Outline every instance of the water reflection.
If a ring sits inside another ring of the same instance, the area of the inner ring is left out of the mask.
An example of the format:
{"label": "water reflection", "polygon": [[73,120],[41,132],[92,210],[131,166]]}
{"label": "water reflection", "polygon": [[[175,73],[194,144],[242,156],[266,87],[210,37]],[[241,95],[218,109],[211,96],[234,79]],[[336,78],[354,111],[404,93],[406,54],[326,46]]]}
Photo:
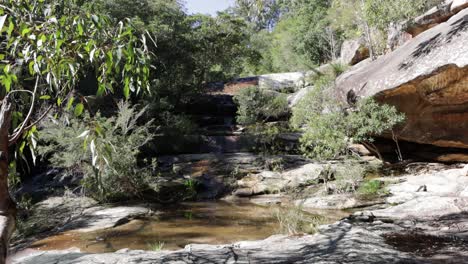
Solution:
{"label": "water reflection", "polygon": [[217,202],[188,203],[161,209],[161,213],[156,217],[143,220],[134,220],[124,225],[114,228],[87,233],[68,232],[39,241],[32,245],[33,249],[46,250],[67,249],[73,247],[78,247],[84,252],[95,253],[112,252],[124,248],[149,250],[158,245],[165,244],[163,249],[170,250],[179,249],[190,243],[207,244],[225,244],[239,241],[264,239],[278,232],[279,226],[278,222],[274,215],[275,208],[258,206],[248,203],[235,204],[217,201]]}

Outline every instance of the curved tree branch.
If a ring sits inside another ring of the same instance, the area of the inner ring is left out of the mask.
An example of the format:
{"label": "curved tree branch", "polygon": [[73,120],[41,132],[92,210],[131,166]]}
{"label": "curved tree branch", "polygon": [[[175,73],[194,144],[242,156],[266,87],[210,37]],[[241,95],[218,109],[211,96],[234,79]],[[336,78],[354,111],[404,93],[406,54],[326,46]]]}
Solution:
{"label": "curved tree branch", "polygon": [[53,106],[50,106],[39,118],[32,123],[26,127],[25,126],[24,131],[26,131],[30,129],[34,126],[38,124],[41,120],[43,120],[46,116],[53,108]]}
{"label": "curved tree branch", "polygon": [[[15,143],[20,137],[25,129],[27,123],[28,123],[32,116],[34,108],[36,96],[36,94],[39,82],[39,77],[40,76],[36,77],[36,81],[34,89],[34,91],[30,93],[32,93],[31,105],[28,113],[26,117],[19,128],[14,130],[16,131],[13,134],[9,139],[9,145],[11,145]],[[19,91],[23,91],[21,90],[16,90]]]}

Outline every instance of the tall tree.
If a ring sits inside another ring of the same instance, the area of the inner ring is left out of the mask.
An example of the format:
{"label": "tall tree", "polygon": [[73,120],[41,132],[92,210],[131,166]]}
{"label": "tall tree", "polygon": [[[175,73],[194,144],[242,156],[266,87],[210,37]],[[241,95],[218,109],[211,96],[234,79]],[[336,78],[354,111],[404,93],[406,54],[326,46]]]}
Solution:
{"label": "tall tree", "polygon": [[[0,82],[1,86],[0,97],[1,102],[0,119],[0,264],[5,263],[10,238],[15,226],[16,209],[8,188],[8,179],[10,158],[9,153],[11,149],[21,152],[25,150],[24,146],[28,145],[33,157],[35,142],[34,133],[36,124],[54,107],[64,107],[73,110],[76,115],[80,115],[85,108],[86,98],[74,92],[80,79],[87,75],[94,75],[98,82],[97,95],[102,95],[122,88],[123,95],[128,98],[130,93],[148,89],[148,78],[149,74],[147,46],[145,36],[137,37],[133,28],[124,22],[117,23],[103,15],[87,13],[77,7],[80,3],[73,0],[47,1],[26,0],[22,1],[6,0],[0,6],[0,60]],[[47,110],[38,114],[41,106],[46,106]]]}
{"label": "tall tree", "polygon": [[254,27],[255,30],[258,31],[265,29],[271,31],[278,22],[281,16],[287,12],[287,5],[288,1],[282,0],[236,0],[234,11],[235,14],[243,18]]}

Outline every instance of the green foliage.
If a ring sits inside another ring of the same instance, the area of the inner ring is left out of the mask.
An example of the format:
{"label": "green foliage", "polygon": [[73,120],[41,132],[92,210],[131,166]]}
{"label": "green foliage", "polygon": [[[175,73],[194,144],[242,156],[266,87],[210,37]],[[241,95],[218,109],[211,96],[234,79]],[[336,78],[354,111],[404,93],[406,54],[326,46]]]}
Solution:
{"label": "green foliage", "polygon": [[325,36],[327,35],[326,30],[328,26],[327,17],[327,11],[329,7],[329,1],[315,0],[299,0],[293,2],[292,9],[290,15],[296,19],[298,23],[296,38],[297,39],[296,50],[310,62],[310,64],[320,64],[329,60],[332,59],[327,52],[330,48],[331,43],[327,39]]}
{"label": "green foliage", "polygon": [[304,55],[298,51],[298,35],[300,34],[297,29],[300,25],[300,20],[296,17],[291,16],[283,19],[278,23],[271,35],[271,44],[270,53],[272,68],[273,72],[279,72],[302,71],[310,69],[312,64]]}
{"label": "green foliage", "polygon": [[345,153],[347,146],[352,143],[372,142],[374,137],[389,131],[398,124],[404,121],[404,115],[398,112],[395,107],[383,104],[379,104],[372,99],[365,99],[358,102],[350,111],[346,111],[342,105],[330,95],[330,89],[334,75],[319,75],[315,80],[315,85],[297,105],[293,110],[293,115],[291,119],[291,125],[297,129],[304,127],[304,133],[300,140],[302,153],[311,158],[322,159],[335,158],[340,155]]}
{"label": "green foliage", "polygon": [[[149,70],[147,49],[144,35],[142,40],[135,36],[135,31],[130,25],[123,23],[116,24],[106,16],[88,13],[76,7],[73,0],[61,1],[19,1],[11,0],[6,3],[7,8],[0,10],[8,18],[5,26],[4,39],[2,45],[4,45],[3,53],[5,57],[0,66],[3,73],[0,77],[3,81],[4,93],[14,89],[31,89],[30,77],[38,78],[40,90],[38,92],[42,98],[52,98],[54,102],[58,101],[63,102],[68,92],[76,86],[81,77],[89,73],[93,70],[99,83],[97,94],[102,94],[113,91],[113,87],[121,85],[123,89],[123,94],[128,97],[129,91],[139,91],[141,87],[147,89]],[[22,64],[15,63],[18,58],[22,58]]]}
{"label": "green foliage", "polygon": [[141,168],[137,165],[139,150],[153,135],[150,131],[151,121],[142,125],[137,124],[145,109],[138,112],[127,103],[120,103],[118,116],[104,119],[98,112],[93,118],[86,114],[83,119],[75,118],[60,120],[52,119],[45,124],[40,137],[41,143],[38,150],[43,157],[50,156],[49,160],[54,166],[79,171],[85,175],[83,185],[87,194],[101,201],[130,198],[140,195],[146,188],[147,180],[151,177],[153,164],[146,168]]}
{"label": "green foliage", "polygon": [[301,151],[308,157],[323,160],[334,158],[343,153],[343,152],[347,146],[345,117],[343,113],[337,112],[332,113],[313,115],[308,116],[309,121],[306,125],[306,129],[300,139]]}
{"label": "green foliage", "polygon": [[[3,22],[0,28],[1,38],[0,58],[0,98],[7,101],[13,99],[16,108],[12,114],[11,144],[14,145],[16,159],[10,163],[10,180],[12,184],[18,183],[18,173],[29,172],[29,159],[34,163],[36,159],[37,129],[33,122],[35,118],[40,118],[44,112],[50,111],[54,107],[73,111],[77,116],[82,115],[87,107],[88,98],[80,94],[76,89],[83,78],[88,77],[97,80],[97,88],[93,92],[97,95],[119,92],[128,99],[130,92],[148,91],[149,75],[149,58],[145,35],[138,36],[134,28],[127,22],[117,22],[104,15],[89,12],[82,8],[83,1],[65,0],[36,1],[30,0],[21,1],[7,0],[0,5],[0,17]],[[26,152],[29,148],[31,159],[27,158]]]}
{"label": "green foliage", "polygon": [[162,251],[164,249],[165,243],[166,242],[157,241],[159,242],[148,244],[148,249],[152,251]]}
{"label": "green foliage", "polygon": [[365,99],[358,102],[356,109],[347,116],[347,122],[352,133],[348,134],[353,142],[372,142],[375,135],[380,135],[392,129],[396,125],[402,123],[405,119],[404,115],[398,112],[394,106],[384,104],[380,104],[371,99]]}
{"label": "green foliage", "polygon": [[194,179],[188,179],[184,182],[185,190],[185,194],[184,200],[189,200],[194,199],[197,195],[197,188],[198,182],[193,180]]}
{"label": "green foliage", "polygon": [[241,90],[238,94],[234,96],[234,100],[238,106],[237,117],[237,123],[244,125],[251,125],[259,122],[262,123],[273,118],[278,118],[288,113],[288,104],[286,95],[280,94],[275,92],[264,90],[254,86],[252,86]]}
{"label": "green foliage", "polygon": [[[187,15],[180,1],[172,0],[143,0],[139,1],[119,0],[100,0],[96,8],[115,18],[131,17],[132,24],[140,30],[149,32],[152,41],[148,41],[148,51],[152,53],[151,62],[153,66],[151,73],[151,95],[145,98],[146,104],[151,105],[149,112],[161,126],[162,134],[178,126],[183,134],[191,124],[187,117],[189,113],[184,112],[185,107],[190,100],[201,95],[207,83],[212,82],[225,81],[237,77],[244,71],[243,66],[245,61],[256,61],[258,56],[256,51],[251,48],[248,26],[242,18],[226,13],[219,13],[217,17],[199,14]],[[169,117],[175,117],[180,126],[167,121]]]}
{"label": "green foliage", "polygon": [[332,63],[330,64],[333,70],[334,76],[338,77],[339,76],[348,70],[349,66],[338,62],[339,63]]}
{"label": "green foliage", "polygon": [[216,18],[203,15],[195,15],[187,17],[187,22],[190,27],[190,37],[189,41],[193,44],[191,56],[195,56],[196,67],[195,76],[198,80],[198,85],[207,82],[226,80],[239,75],[242,71],[241,64],[245,56],[250,54],[250,49],[248,43],[247,26],[242,19],[233,16],[226,13],[219,13]]}
{"label": "green foliage", "polygon": [[257,31],[261,30],[265,30],[272,29],[278,22],[282,14],[287,11],[287,7],[288,1],[282,0],[236,0],[233,10],[236,15],[241,17],[247,21]]}
{"label": "green foliage", "polygon": [[349,160],[337,168],[336,168],[333,174],[335,179],[334,183],[334,187],[332,189],[334,193],[352,193],[358,190],[365,176],[366,168],[362,165],[355,161]]}
{"label": "green foliage", "polygon": [[360,197],[364,199],[371,199],[377,197],[382,194],[386,194],[385,193],[384,189],[385,185],[382,181],[376,180],[365,181],[358,189],[357,192]]}
{"label": "green foliage", "polygon": [[423,12],[428,9],[444,1],[441,0],[433,0],[429,1],[425,0],[395,0],[391,1],[379,0],[366,0],[363,9],[365,18],[369,23],[370,25],[374,26],[383,31],[386,31],[389,24],[393,22],[399,22],[408,20],[416,17]]}
{"label": "green foliage", "polygon": [[404,22],[416,17],[420,14],[432,7],[442,2],[441,0],[396,0],[392,1],[380,0],[333,0],[328,11],[328,20],[331,27],[334,30],[345,39],[353,39],[366,35],[367,46],[375,52],[380,53],[384,52],[385,48],[386,34],[390,23]]}
{"label": "green foliage", "polygon": [[322,74],[320,72],[312,77],[311,82],[313,86],[309,90],[305,96],[298,103],[292,110],[291,124],[293,128],[298,129],[312,120],[315,120],[315,117],[320,115],[329,108],[335,112],[339,109],[339,103],[332,99],[333,95],[330,93],[331,89],[330,88],[333,84],[337,76],[333,73]]}

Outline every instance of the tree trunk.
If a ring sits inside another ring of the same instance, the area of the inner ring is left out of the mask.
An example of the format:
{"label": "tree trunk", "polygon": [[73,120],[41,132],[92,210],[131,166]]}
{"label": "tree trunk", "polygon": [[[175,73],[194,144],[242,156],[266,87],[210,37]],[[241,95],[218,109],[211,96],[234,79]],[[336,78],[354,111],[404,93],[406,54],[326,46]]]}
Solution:
{"label": "tree trunk", "polygon": [[11,123],[11,116],[12,106],[8,96],[3,99],[0,111],[0,264],[5,264],[9,246],[10,239],[15,229],[16,211],[16,206],[9,193],[8,184],[8,170],[9,166],[8,153],[8,149],[9,141],[8,136]]}
{"label": "tree trunk", "polygon": [[[375,52],[373,40],[372,35],[372,31],[367,20],[366,19],[363,11],[361,11],[362,23],[363,23],[364,31],[368,45],[369,52],[371,60],[375,60],[376,58],[376,52]],[[365,4],[364,0],[361,0],[361,10],[364,10]]]}

